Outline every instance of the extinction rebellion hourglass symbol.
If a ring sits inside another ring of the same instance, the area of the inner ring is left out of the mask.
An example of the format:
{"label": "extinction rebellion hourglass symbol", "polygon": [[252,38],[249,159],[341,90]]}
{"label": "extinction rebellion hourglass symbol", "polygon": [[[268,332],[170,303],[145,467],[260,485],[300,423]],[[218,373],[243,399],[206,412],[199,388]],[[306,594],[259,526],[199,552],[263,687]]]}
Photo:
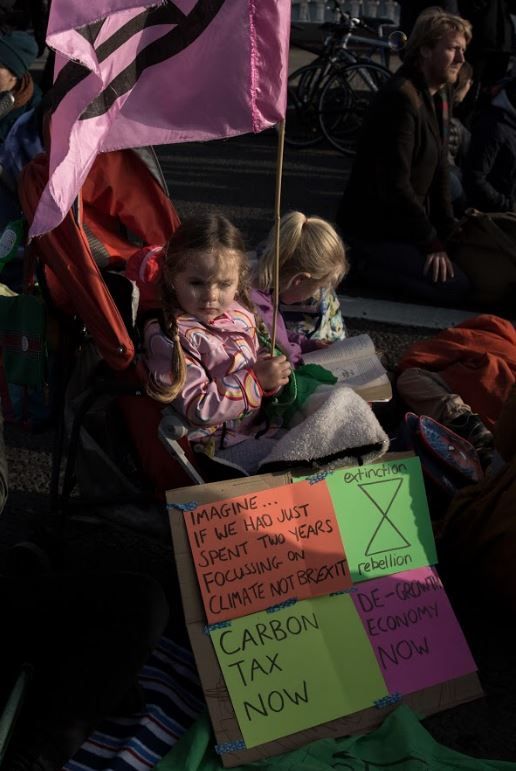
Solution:
{"label": "extinction rebellion hourglass symbol", "polygon": [[396,478],[374,482],[359,484],[358,486],[380,513],[381,518],[365,550],[365,556],[371,556],[407,548],[410,544],[389,515],[392,506],[402,486],[403,478]]}

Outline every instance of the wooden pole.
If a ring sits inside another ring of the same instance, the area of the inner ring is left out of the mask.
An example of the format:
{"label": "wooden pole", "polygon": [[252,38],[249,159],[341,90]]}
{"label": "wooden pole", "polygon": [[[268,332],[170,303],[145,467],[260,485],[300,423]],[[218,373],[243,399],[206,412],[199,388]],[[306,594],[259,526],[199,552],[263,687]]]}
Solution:
{"label": "wooden pole", "polygon": [[280,281],[279,268],[280,223],[281,213],[281,192],[283,168],[284,143],[285,133],[285,118],[278,125],[278,143],[276,169],[275,210],[275,249],[274,272],[273,303],[273,315],[272,330],[271,353],[273,356],[276,342],[277,324],[277,320],[279,309],[279,285]]}

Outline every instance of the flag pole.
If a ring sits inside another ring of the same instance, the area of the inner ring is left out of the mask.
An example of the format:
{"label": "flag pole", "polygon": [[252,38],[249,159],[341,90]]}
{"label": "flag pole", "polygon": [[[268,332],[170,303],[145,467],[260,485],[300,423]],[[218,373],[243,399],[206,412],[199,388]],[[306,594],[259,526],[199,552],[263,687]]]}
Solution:
{"label": "flag pole", "polygon": [[280,236],[281,200],[281,194],[285,131],[285,118],[278,123],[278,142],[276,168],[275,207],[275,244],[274,267],[273,300],[273,315],[272,328],[271,355],[274,355],[274,350],[276,342],[277,326],[277,320],[279,309],[279,258]]}

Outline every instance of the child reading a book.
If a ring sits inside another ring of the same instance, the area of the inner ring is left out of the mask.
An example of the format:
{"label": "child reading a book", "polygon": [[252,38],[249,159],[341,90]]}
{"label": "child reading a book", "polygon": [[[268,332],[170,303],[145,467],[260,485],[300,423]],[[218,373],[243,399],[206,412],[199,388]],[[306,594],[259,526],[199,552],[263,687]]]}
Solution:
{"label": "child reading a book", "polygon": [[[149,374],[147,391],[150,396],[166,404],[171,402],[188,424],[188,439],[209,455],[244,468],[249,473],[254,473],[262,462],[272,454],[274,460],[292,462],[303,460],[312,461],[316,454],[333,455],[352,446],[376,445],[379,452],[384,451],[385,437],[377,423],[370,423],[367,438],[362,405],[355,403],[357,412],[351,434],[345,430],[349,419],[349,409],[342,410],[329,406],[325,425],[314,416],[314,426],[305,432],[294,433],[285,446],[283,441],[290,431],[281,432],[278,421],[264,427],[260,408],[265,397],[277,395],[290,380],[291,365],[284,353],[274,356],[260,347],[257,320],[248,299],[246,255],[239,231],[222,214],[210,213],[182,223],[172,238],[162,264],[160,282],[162,305],[160,319],[149,319],[144,327],[145,360]],[[306,435],[314,439],[313,447],[306,447]]]}
{"label": "child reading a book", "polygon": [[[388,377],[375,351],[374,343],[367,334],[346,339],[340,307],[335,288],[346,274],[349,268],[344,244],[332,226],[326,220],[294,211],[283,216],[280,221],[279,249],[280,311],[277,320],[277,346],[288,355],[299,379],[307,370],[298,368],[303,364],[316,365],[330,371],[339,383],[351,387],[365,399],[371,401],[388,400],[392,394]],[[275,248],[275,230],[272,228],[255,270],[251,299],[270,333],[272,327]],[[302,420],[315,407],[323,403],[331,387],[322,382],[301,407],[294,420]],[[309,309],[312,316],[304,316],[305,321],[300,324],[296,319]],[[311,370],[311,376],[319,376]]]}
{"label": "child reading a book", "polygon": [[[280,315],[278,322],[278,342],[281,349],[288,352],[291,362],[295,365],[300,363],[303,352],[319,348],[321,341],[330,342],[345,338],[345,329],[335,288],[346,274],[349,268],[344,245],[333,227],[326,220],[293,210],[280,219],[279,256],[280,288]],[[263,250],[258,256],[253,283],[252,300],[269,331],[272,327],[275,247],[275,228],[269,234]]]}

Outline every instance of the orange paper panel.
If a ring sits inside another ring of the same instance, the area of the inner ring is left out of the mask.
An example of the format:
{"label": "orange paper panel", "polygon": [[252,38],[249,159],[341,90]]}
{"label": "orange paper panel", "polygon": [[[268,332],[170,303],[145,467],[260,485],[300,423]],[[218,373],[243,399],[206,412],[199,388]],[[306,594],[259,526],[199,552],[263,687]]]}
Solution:
{"label": "orange paper panel", "polygon": [[300,600],[348,589],[352,584],[331,498],[325,480],[314,483],[302,481],[297,483],[199,506],[183,513],[208,621],[214,623],[260,611],[294,599]]}

